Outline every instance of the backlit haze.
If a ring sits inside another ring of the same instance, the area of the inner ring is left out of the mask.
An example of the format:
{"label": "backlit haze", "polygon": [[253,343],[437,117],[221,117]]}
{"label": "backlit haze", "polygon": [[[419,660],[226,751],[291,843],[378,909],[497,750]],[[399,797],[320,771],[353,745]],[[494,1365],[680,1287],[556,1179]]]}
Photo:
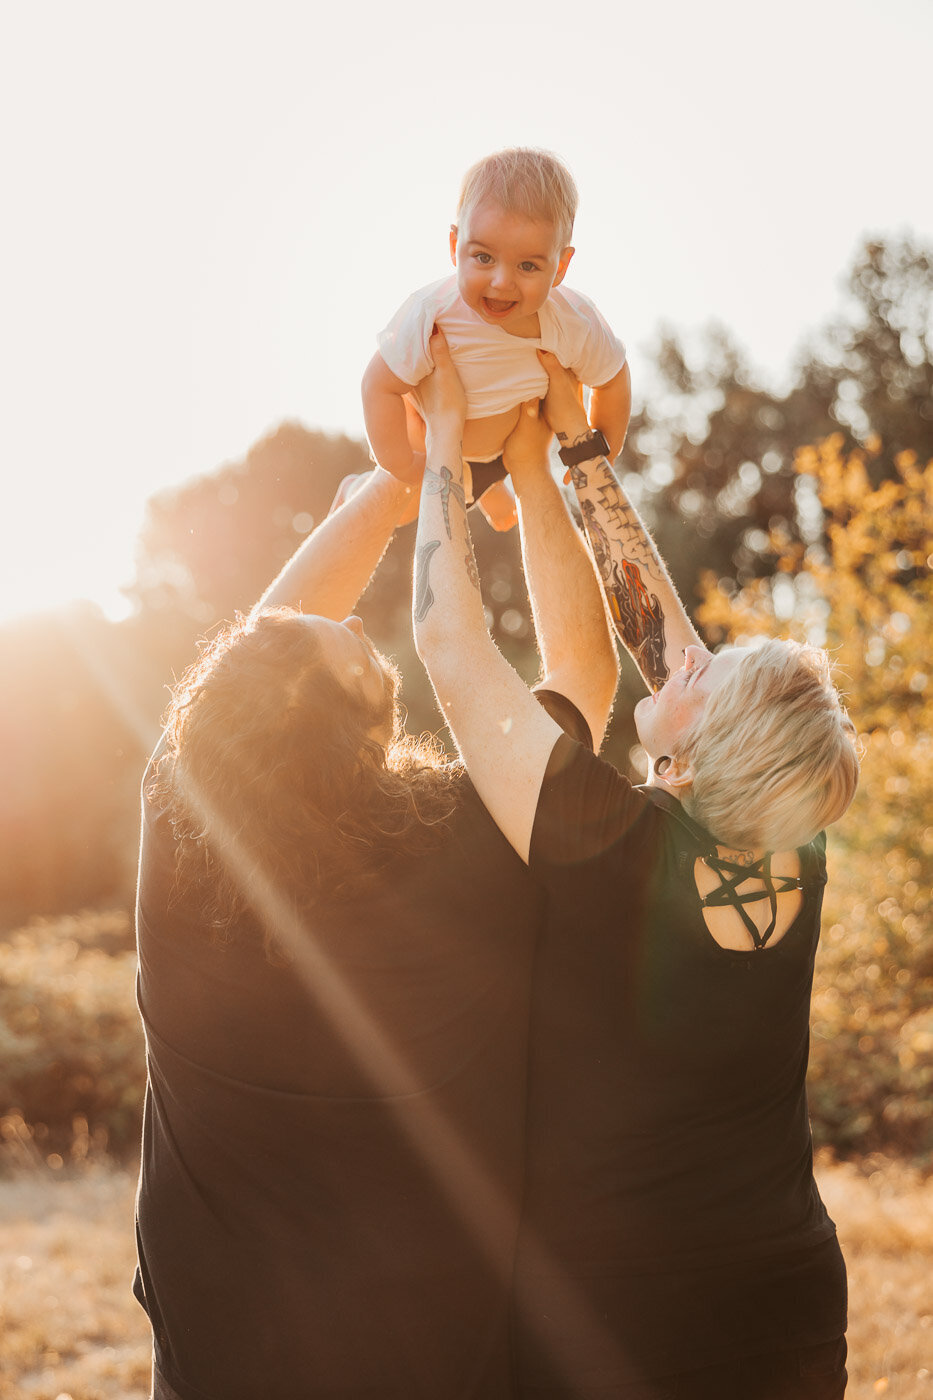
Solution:
{"label": "backlit haze", "polygon": [[6,7],[0,50],[0,190],[0,347],[3,508],[0,514],[0,620],[86,596],[117,617],[147,496],[238,457],[280,420],[362,436],[359,381],[379,329],[408,292],[448,271],[447,236],[462,171],[482,154],[508,144],[535,144],[555,150],[572,169],[582,195],[567,283],[591,295],[629,347],[636,397],[648,374],[650,345],[662,323],[691,332],[713,318],[730,328],[768,384],[782,385],[802,338],[841,305],[843,275],[865,234],[933,231],[929,106],[933,5],[927,0],[790,0],[771,8],[724,0],[709,3],[446,6],[423,0],[405,6],[175,3],[53,3]]}

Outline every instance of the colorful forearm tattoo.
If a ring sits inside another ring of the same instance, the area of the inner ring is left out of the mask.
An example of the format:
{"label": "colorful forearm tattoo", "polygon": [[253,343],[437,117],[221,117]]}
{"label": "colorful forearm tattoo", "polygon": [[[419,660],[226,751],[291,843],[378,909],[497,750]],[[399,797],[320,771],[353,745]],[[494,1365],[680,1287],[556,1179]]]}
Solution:
{"label": "colorful forearm tattoo", "polygon": [[[656,691],[667,679],[670,673],[665,661],[665,630],[663,609],[657,595],[649,591],[644,574],[657,567],[651,544],[635,512],[620,497],[615,482],[599,489],[598,505],[587,499],[581,500],[581,511],[616,631],[650,687]],[[606,525],[613,529],[612,539],[607,532]]]}

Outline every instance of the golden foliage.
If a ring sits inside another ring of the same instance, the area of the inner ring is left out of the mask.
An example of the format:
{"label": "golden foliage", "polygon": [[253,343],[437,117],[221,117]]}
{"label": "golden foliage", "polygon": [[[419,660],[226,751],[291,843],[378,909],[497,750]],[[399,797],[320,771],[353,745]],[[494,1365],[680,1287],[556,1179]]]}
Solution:
{"label": "golden foliage", "polygon": [[746,641],[766,632],[826,644],[835,660],[836,677],[862,739],[862,773],[857,800],[830,839],[830,874],[814,997],[810,1095],[816,1136],[842,1150],[896,1149],[933,1159],[933,1119],[928,1106],[933,1083],[933,461],[922,467],[910,452],[897,458],[897,477],[873,485],[872,448],[843,456],[838,437],[800,451],[795,465],[802,481],[816,487],[824,514],[824,538],[806,548],[772,540],[779,572],[730,597],[708,578],[700,619],[712,635]]}

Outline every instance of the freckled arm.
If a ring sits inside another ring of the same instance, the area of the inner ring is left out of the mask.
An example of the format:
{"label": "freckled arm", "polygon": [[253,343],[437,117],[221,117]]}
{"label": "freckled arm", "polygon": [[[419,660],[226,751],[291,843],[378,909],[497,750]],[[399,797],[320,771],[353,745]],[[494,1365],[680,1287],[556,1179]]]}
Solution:
{"label": "freckled arm", "polygon": [[380,469],[366,474],[358,490],[309,534],[256,604],[253,613],[266,607],[291,606],[339,621],[352,612],[379,563],[400,520],[411,501],[411,492],[403,483]]}

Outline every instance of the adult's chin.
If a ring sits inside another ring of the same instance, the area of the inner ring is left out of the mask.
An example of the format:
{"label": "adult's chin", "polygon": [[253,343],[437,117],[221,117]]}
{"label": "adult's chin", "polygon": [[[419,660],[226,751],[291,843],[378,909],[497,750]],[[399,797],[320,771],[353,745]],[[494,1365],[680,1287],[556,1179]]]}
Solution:
{"label": "adult's chin", "polygon": [[633,713],[636,732],[639,742],[646,752],[650,752],[651,741],[650,734],[650,726],[646,725],[644,721],[654,700],[650,695],[637,702]]}

